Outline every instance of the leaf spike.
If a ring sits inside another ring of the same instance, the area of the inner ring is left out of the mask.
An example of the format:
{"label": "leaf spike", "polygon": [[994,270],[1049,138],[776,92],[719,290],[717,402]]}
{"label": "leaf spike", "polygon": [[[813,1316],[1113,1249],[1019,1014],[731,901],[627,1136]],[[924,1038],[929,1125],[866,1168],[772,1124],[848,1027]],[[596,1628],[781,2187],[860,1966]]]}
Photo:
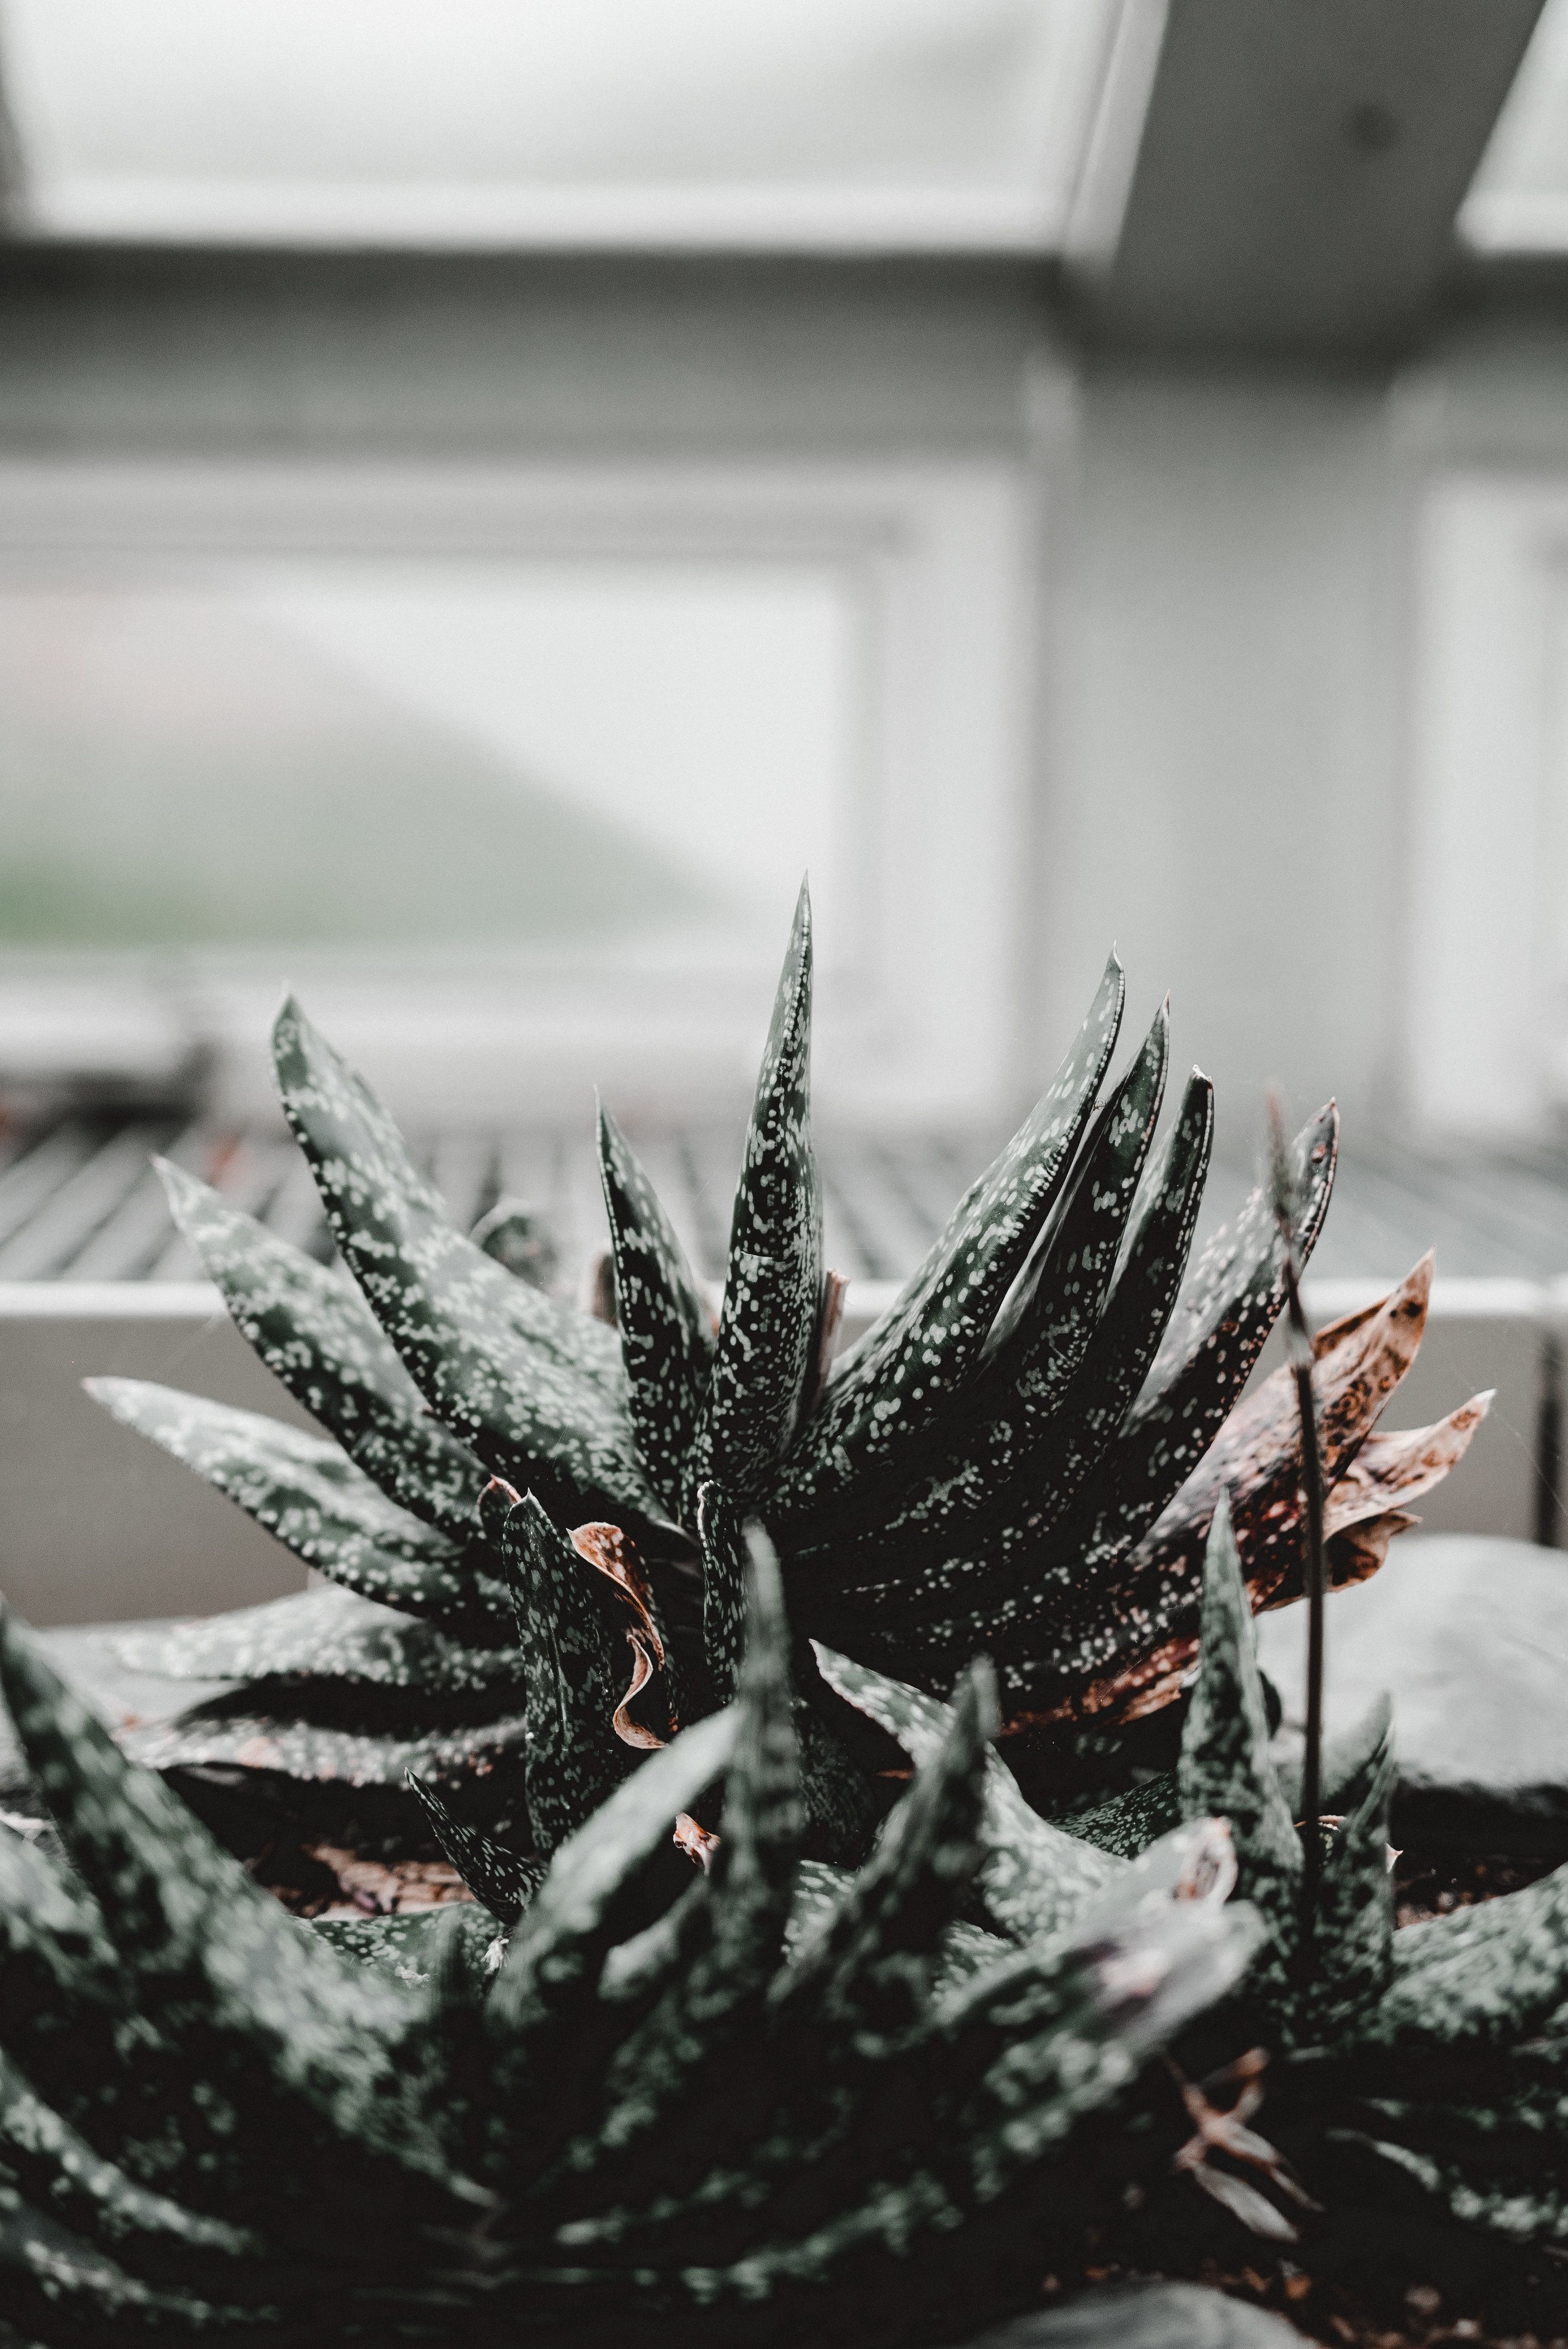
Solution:
{"label": "leaf spike", "polygon": [[683,1478],[696,1443],[715,1342],[708,1315],[686,1257],[651,1181],[613,1114],[600,1099],[596,1104],[599,1172],[611,1242],[617,1323],[632,1425],[644,1465],[665,1506],[678,1516],[684,1503]]}
{"label": "leaf spike", "polygon": [[1273,1764],[1251,1610],[1233,1537],[1229,1496],[1222,1493],[1209,1534],[1204,1564],[1198,1674],[1183,1731],[1177,1785],[1184,1819],[1220,1816],[1229,1818],[1235,1844],[1241,1897],[1255,1901],[1282,1946],[1295,1945],[1304,1856]]}
{"label": "leaf spike", "polygon": [[755,1939],[757,1911],[775,1912],[780,1933],[804,1828],[799,1753],[794,1721],[789,1653],[789,1629],[779,1570],[771,1546],[757,1529],[749,1529],[746,1640],[735,1689],[740,1719],[736,1751],[727,1782],[720,1847],[723,1893],[718,1910],[719,1939],[726,1940],[728,1914],[739,1895],[744,1939]]}
{"label": "leaf spike", "polygon": [[696,1456],[688,1479],[693,1504],[698,1481],[716,1473],[744,1500],[765,1490],[795,1433],[814,1380],[814,1346],[821,1306],[821,1201],[810,1135],[810,1076],[812,963],[809,898],[803,885],[782,969],[755,1093],[733,1209],[718,1338],[699,1427]]}
{"label": "leaf spike", "polygon": [[1301,1889],[1302,1918],[1301,1960],[1311,1966],[1323,1863],[1322,1836],[1320,1832],[1326,1571],[1325,1547],[1325,1490],[1313,1373],[1314,1355],[1310,1331],[1302,1302],[1295,1238],[1299,1203],[1286,1139],[1281,1096],[1276,1086],[1270,1089],[1267,1102],[1270,1145],[1270,1181],[1283,1264],[1288,1328],[1288,1356],[1295,1386],[1299,1429],[1300,1483],[1305,1505],[1305,1578],[1308,1606],[1308,1640],[1301,1831],[1305,1857]]}
{"label": "leaf spike", "polygon": [[440,1848],[468,1888],[504,1930],[511,1930],[531,1899],[546,1871],[542,1859],[522,1857],[506,1849],[471,1826],[455,1816],[433,1788],[411,1769],[405,1773],[407,1785],[419,1801]]}

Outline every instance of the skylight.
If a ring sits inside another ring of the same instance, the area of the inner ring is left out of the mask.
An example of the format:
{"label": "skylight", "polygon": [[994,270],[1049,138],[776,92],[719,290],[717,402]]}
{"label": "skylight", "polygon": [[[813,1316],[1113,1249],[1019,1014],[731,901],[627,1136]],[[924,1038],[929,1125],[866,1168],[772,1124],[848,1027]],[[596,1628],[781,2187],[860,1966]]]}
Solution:
{"label": "skylight", "polygon": [[1472,248],[1484,253],[1568,251],[1568,0],[1548,0],[1460,219],[1460,234]]}
{"label": "skylight", "polygon": [[901,248],[1049,252],[1061,244],[1119,10],[1115,0],[3,0],[4,72],[26,171],[24,220],[43,234],[208,242],[467,247]]}

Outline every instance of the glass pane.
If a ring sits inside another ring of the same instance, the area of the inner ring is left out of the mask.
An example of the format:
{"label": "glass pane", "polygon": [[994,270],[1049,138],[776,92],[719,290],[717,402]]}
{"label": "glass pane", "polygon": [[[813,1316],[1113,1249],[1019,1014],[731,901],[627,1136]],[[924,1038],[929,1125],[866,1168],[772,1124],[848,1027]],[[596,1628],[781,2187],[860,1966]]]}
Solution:
{"label": "glass pane", "polygon": [[825,565],[659,562],[270,563],[206,572],[0,582],[0,946],[18,947],[355,947],[617,961],[776,960],[779,916],[808,864],[820,899],[841,890],[858,787],[860,609],[851,580]]}
{"label": "glass pane", "polygon": [[1460,219],[1460,235],[1480,250],[1552,251],[1568,249],[1568,6],[1563,0],[1548,0]]}
{"label": "glass pane", "polygon": [[497,242],[763,238],[812,242],[876,229],[893,238],[1055,243],[1078,171],[1114,11],[1106,0],[5,0],[5,61],[36,220],[46,229],[107,234]]}

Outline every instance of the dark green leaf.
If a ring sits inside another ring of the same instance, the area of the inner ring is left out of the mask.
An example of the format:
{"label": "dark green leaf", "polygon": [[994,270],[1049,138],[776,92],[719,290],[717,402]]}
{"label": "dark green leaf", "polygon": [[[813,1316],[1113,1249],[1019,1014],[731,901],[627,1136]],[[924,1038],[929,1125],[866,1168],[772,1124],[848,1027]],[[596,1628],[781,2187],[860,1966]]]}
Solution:
{"label": "dark green leaf", "polygon": [[1084,1027],[1051,1088],[1009,1145],[964,1196],[944,1233],[889,1311],[841,1362],[783,1473],[769,1512],[776,1532],[788,1530],[787,1546],[814,1537],[814,1521],[864,1475],[908,1457],[977,1361],[999,1309],[1064,1184],[1114,1048],[1124,993],[1124,974],[1113,955]]}
{"label": "dark green leaf", "polygon": [[731,1695],[745,1639],[746,1585],[749,1544],[766,1538],[759,1529],[748,1533],[735,1503],[721,1485],[710,1480],[698,1488],[696,1514],[703,1564],[703,1635],[706,1663],[712,1686],[721,1702]]}
{"label": "dark green leaf", "polygon": [[321,1266],[171,1164],[158,1162],[175,1221],[211,1278],[219,1287],[237,1328],[288,1392],[334,1435],[350,1457],[391,1499],[463,1545],[474,1537],[474,1513],[486,1474],[475,1455],[425,1410],[422,1397],[356,1288],[342,1272]]}
{"label": "dark green leaf", "polygon": [[315,1172],[339,1248],[381,1325],[432,1408],[497,1471],[577,1518],[624,1512],[659,1517],[659,1506],[637,1459],[614,1331],[519,1281],[454,1227],[438,1194],[414,1171],[390,1118],[290,1001],[277,1019],[273,1042],[281,1098],[291,1125]]}
{"label": "dark green leaf", "polygon": [[514,1648],[459,1646],[426,1622],[358,1597],[346,1588],[316,1589],[153,1633],[129,1634],[116,1641],[116,1652],[129,1668],[182,1679],[326,1681],[415,1691],[434,1700],[469,1691],[494,1690],[515,1702],[521,1695],[521,1669]]}
{"label": "dark green leaf", "polygon": [[600,1169],[614,1256],[616,1315],[626,1376],[631,1423],[648,1477],[666,1510],[680,1514],[712,1362],[715,1337],[683,1251],[647,1176],[613,1117],[601,1106],[599,1115]]}
{"label": "dark green leaf", "polygon": [[815,1342],[822,1291],[821,1208],[810,1132],[810,1052],[811,1002],[811,945],[809,894],[803,883],[758,1082],[733,1212],[719,1331],[686,1497],[690,1510],[700,1481],[714,1475],[740,1503],[754,1499],[767,1487],[793,1435],[815,1369]]}
{"label": "dark green leaf", "polygon": [[531,1855],[519,1855],[494,1841],[471,1824],[456,1817],[434,1790],[411,1772],[407,1780],[424,1809],[441,1848],[476,1899],[506,1930],[511,1930],[535,1894],[545,1872],[546,1861]]}
{"label": "dark green leaf", "polygon": [[615,1733],[613,1720],[632,1680],[635,1655],[603,1597],[603,1578],[582,1557],[531,1493],[519,1499],[500,1490],[484,1503],[485,1516],[511,1578],[526,1690],[527,1754],[525,1778],[530,1822],[538,1853],[546,1857],[604,1801],[634,1765],[636,1753]]}
{"label": "dark green leaf", "polygon": [[1222,1499],[1214,1517],[1207,1547],[1198,1677],[1183,1729],[1178,1781],[1183,1816],[1190,1820],[1218,1815],[1229,1818],[1234,1839],[1242,1896],[1256,1904],[1269,1929],[1271,1951],[1266,1985],[1273,1995],[1282,1993],[1281,1970],[1295,1941],[1303,1851],[1270,1756],[1270,1734],[1257,1666],[1252,1614],[1231,1530],[1229,1506]]}
{"label": "dark green leaf", "polygon": [[[978,1879],[988,1909],[1003,1930],[1021,1940],[1050,1935],[1069,1925],[1089,1898],[1124,1871],[1120,1860],[1043,1819],[1027,1804],[1002,1759],[992,1750],[985,1753],[982,1857]],[[812,1642],[823,1676],[838,1694],[887,1731],[920,1765],[933,1762],[952,1729],[952,1708],[923,1692]]]}
{"label": "dark green leaf", "polygon": [[232,1700],[194,1707],[172,1721],[129,1730],[121,1739],[127,1752],[150,1770],[237,1766],[340,1785],[401,1787],[410,1771],[436,1785],[455,1785],[489,1780],[502,1762],[521,1763],[526,1745],[526,1721],[521,1710],[474,1723],[390,1729],[354,1729],[288,1714],[253,1710],[259,1698],[286,1701],[291,1692],[284,1686],[257,1692],[244,1699],[247,1710],[236,1710]]}
{"label": "dark green leaf", "polygon": [[[1110,1296],[1062,1413],[1047,1424],[1035,1455],[1001,1507],[932,1552],[906,1574],[856,1592],[849,1623],[864,1627],[881,1661],[923,1683],[937,1680],[954,1659],[985,1645],[994,1656],[1009,1708],[1051,1689],[1063,1597],[1086,1573],[1072,1504],[1106,1453],[1157,1348],[1177,1293],[1202,1196],[1212,1133],[1212,1087],[1194,1071],[1158,1163],[1146,1167]],[[944,1599],[951,1611],[930,1611]]]}
{"label": "dark green leaf", "polygon": [[[393,2074],[389,2042],[404,2018],[390,1986],[372,1982],[308,1938],[237,1861],[222,1851],[163,1781],[127,1761],[98,1721],[58,1682],[8,1616],[0,1614],[0,1686],[35,1775],[74,1865],[102,1909],[112,1914],[128,2009],[150,2002],[168,2030],[197,2029],[204,2050],[202,2075],[184,2081],[174,2104],[193,2148],[204,2139],[212,2149],[214,2178],[232,2168],[250,2128],[294,2130],[302,2146],[344,2138],[410,2174],[432,2164]],[[285,2198],[323,2192],[323,2172],[304,2162],[293,2179],[276,2181]]]}
{"label": "dark green leaf", "polygon": [[510,1629],[510,1605],[498,1580],[477,1571],[454,1543],[389,1500],[331,1440],[315,1437],[270,1418],[141,1381],[106,1378],[86,1381],[87,1391],[119,1421],[147,1436],[223,1494],[302,1558],[362,1597],[411,1610],[469,1633],[493,1627],[498,1636]]}

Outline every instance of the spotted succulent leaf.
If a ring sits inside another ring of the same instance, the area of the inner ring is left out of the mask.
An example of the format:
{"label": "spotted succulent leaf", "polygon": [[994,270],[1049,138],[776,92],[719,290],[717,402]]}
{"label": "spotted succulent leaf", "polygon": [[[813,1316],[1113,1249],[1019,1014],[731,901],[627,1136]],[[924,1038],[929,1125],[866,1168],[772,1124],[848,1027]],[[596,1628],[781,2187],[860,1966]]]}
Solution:
{"label": "spotted succulent leaf", "polygon": [[482,1691],[496,1691],[518,1700],[521,1678],[515,1654],[498,1647],[465,1647],[443,1636],[432,1624],[359,1597],[350,1590],[330,1587],[152,1633],[130,1633],[115,1641],[117,1653],[129,1669],[193,1680],[325,1682],[418,1692],[435,1699]]}
{"label": "spotted succulent leaf", "polygon": [[482,1506],[511,1582],[526,1695],[528,1810],[537,1849],[546,1857],[604,1801],[633,1766],[634,1749],[616,1740],[611,1726],[633,1672],[626,1638],[601,1597],[595,1574],[531,1494],[521,1496],[492,1486]]}
{"label": "spotted succulent leaf", "polygon": [[1178,1290],[1201,1197],[1212,1133],[1212,1088],[1194,1071],[1159,1161],[1145,1169],[1116,1280],[1074,1385],[1072,1410],[1048,1421],[1035,1456],[1001,1503],[973,1523],[940,1527],[940,1538],[923,1554],[915,1545],[909,1570],[854,1588],[858,1550],[851,1547],[841,1570],[851,1587],[845,1601],[846,1635],[891,1669],[929,1686],[957,1657],[984,1643],[995,1659],[1009,1712],[1050,1686],[1054,1619],[1080,1569],[1071,1506],[1108,1448],[1157,1348]]}
{"label": "spotted succulent leaf", "polygon": [[[1006,1765],[994,1750],[987,1751],[985,1763],[984,1844],[977,1879],[987,1908],[1003,1930],[1022,1940],[1048,1936],[1067,1926],[1089,1898],[1121,1872],[1119,1860],[1040,1817],[1026,1801]],[[830,1686],[897,1741],[919,1765],[932,1761],[951,1732],[951,1707],[940,1701],[814,1642],[818,1663]]]}
{"label": "spotted succulent leaf", "polygon": [[[163,2111],[128,2120],[128,2149],[146,2141],[138,2132],[178,2125],[189,2156],[202,2147],[215,2184],[235,2180],[243,2166],[235,2133],[286,2131],[303,2155],[296,2169],[274,2178],[275,2217],[311,2237],[344,2207],[330,2187],[333,2143],[347,2139],[373,2160],[384,2191],[397,2199],[397,2177],[432,2176],[437,2166],[407,2130],[407,2097],[393,2069],[385,2036],[399,2022],[385,1991],[309,1941],[238,1862],[222,1853],[170,1789],[128,1761],[93,1714],[63,1687],[6,1615],[0,1615],[0,1690],[75,1868],[98,1908],[114,1911],[121,1996],[128,2017],[148,2002],[200,2025],[206,2051],[203,2075],[183,2082],[162,2076]],[[230,1987],[237,1975],[248,1984],[245,2004],[236,2009]]]}
{"label": "spotted succulent leaf", "polygon": [[660,1507],[636,1455],[614,1331],[516,1279],[455,1227],[435,1191],[417,1174],[386,1111],[290,1001],[274,1028],[274,1057],[284,1112],[315,1172],[338,1247],[376,1316],[432,1408],[492,1469],[578,1518],[604,1514],[605,1506],[657,1519]]}
{"label": "spotted succulent leaf", "polygon": [[[903,1498],[860,1521],[851,1500],[839,1510],[820,1556],[836,1580],[856,1582],[889,1569],[905,1577],[935,1549],[950,1550],[1036,1469],[1069,1394],[1101,1322],[1162,1097],[1169,1043],[1169,1011],[1163,1005],[1147,1041],[1097,1121],[1059,1213],[1047,1225],[1031,1268],[994,1327],[980,1370],[955,1397],[932,1438],[943,1447],[936,1465],[910,1483]],[[808,1544],[796,1552],[808,1568],[818,1555]]]}
{"label": "spotted succulent leaf", "polygon": [[1396,1916],[1387,1826],[1395,1775],[1391,1741],[1387,1729],[1370,1763],[1362,1798],[1342,1817],[1336,1830],[1328,1833],[1313,1937],[1312,1966],[1304,1997],[1300,2035],[1332,2041],[1376,2009],[1391,1975]]}
{"label": "spotted succulent leaf", "polygon": [[[164,1771],[217,1767],[264,1771],[307,1782],[351,1787],[402,1787],[410,1772],[438,1785],[511,1784],[526,1751],[527,1725],[524,1712],[490,1713],[480,1723],[342,1725],[286,1709],[290,1689],[273,1686],[194,1706],[170,1722],[129,1728],[120,1739],[127,1753],[150,1769]],[[270,1694],[277,1710],[256,1711],[257,1701]]]}
{"label": "spotted succulent leaf", "polygon": [[407,1781],[418,1799],[442,1850],[478,1899],[504,1929],[511,1930],[531,1901],[543,1878],[547,1863],[533,1854],[517,1854],[455,1815],[434,1789],[411,1771]]}
{"label": "spotted succulent leaf", "polygon": [[688,1460],[686,1501],[689,1514],[699,1485],[711,1474],[742,1502],[754,1499],[771,1483],[797,1426],[812,1378],[822,1284],[820,1199],[810,1133],[810,1052],[812,957],[809,893],[803,883],[761,1064],[733,1210],[719,1330],[695,1448]]}
{"label": "spotted succulent leaf", "polygon": [[709,2115],[690,2144],[676,2110],[703,2072],[743,2058],[764,2017],[764,1999],[783,1955],[805,1826],[788,1656],[789,1636],[777,1565],[759,1556],[749,1573],[748,1637],[735,1698],[736,1737],[726,1781],[717,1848],[708,1873],[694,1890],[682,1922],[682,1965],[608,2064],[593,2134],[571,2150],[569,2166],[580,2175],[635,2153],[656,2137],[661,2180],[669,2192],[678,2173],[721,2158],[726,2148],[714,2141]]}
{"label": "spotted succulent leaf", "polygon": [[812,1521],[865,1474],[885,1470],[898,1455],[908,1457],[949,1397],[978,1361],[995,1316],[1066,1181],[1115,1044],[1124,994],[1122,969],[1113,955],[1084,1026],[1053,1084],[1012,1142],[964,1196],[944,1231],[892,1308],[841,1362],[779,1481],[772,1510],[794,1539],[807,1537]]}
{"label": "spotted succulent leaf", "polygon": [[236,1327],[297,1402],[335,1436],[351,1459],[397,1503],[462,1545],[473,1538],[475,1508],[487,1475],[473,1453],[426,1410],[423,1398],[356,1288],[341,1271],[320,1265],[170,1162],[157,1161],[174,1219],[208,1276],[220,1289]]}
{"label": "spotted succulent leaf", "polygon": [[142,1381],[107,1377],[88,1381],[88,1390],[119,1423],[135,1428],[232,1500],[299,1557],[364,1599],[411,1608],[461,1634],[505,1625],[511,1609],[498,1578],[474,1568],[455,1543],[398,1506],[350,1461],[338,1445],[267,1417]]}
{"label": "spotted succulent leaf", "polygon": [[696,1515],[703,1565],[702,1630],[706,1664],[710,1682],[720,1702],[727,1702],[732,1692],[744,1642],[748,1564],[751,1543],[767,1541],[759,1527],[748,1533],[735,1502],[717,1480],[708,1480],[697,1489]]}
{"label": "spotted succulent leaf", "polygon": [[652,1185],[613,1116],[601,1105],[599,1115],[600,1171],[613,1249],[617,1323],[626,1376],[631,1424],[652,1485],[665,1507],[676,1516],[681,1512],[713,1361],[714,1334],[686,1257]]}
{"label": "spotted succulent leaf", "polygon": [[[1241,1893],[1256,1906],[1267,1923],[1279,1966],[1295,1948],[1303,1861],[1301,1846],[1271,1759],[1269,1729],[1256,1660],[1253,1620],[1231,1527],[1229,1505],[1222,1496],[1209,1537],[1204,1577],[1199,1673],[1183,1731],[1178,1781],[1182,1812],[1188,1819],[1218,1814],[1230,1819],[1235,1841]],[[1272,1995],[1284,1997],[1283,1982],[1270,1982]]]}

